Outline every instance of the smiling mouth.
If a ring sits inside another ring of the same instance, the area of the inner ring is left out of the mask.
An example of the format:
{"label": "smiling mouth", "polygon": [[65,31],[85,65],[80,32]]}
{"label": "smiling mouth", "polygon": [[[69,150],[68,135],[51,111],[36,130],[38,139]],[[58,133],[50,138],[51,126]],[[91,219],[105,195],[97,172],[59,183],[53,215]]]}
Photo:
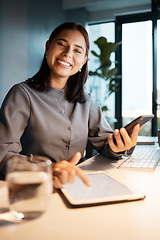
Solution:
{"label": "smiling mouth", "polygon": [[59,63],[64,66],[70,67],[71,65],[71,64],[65,61],[59,60],[58,59],[58,63]]}

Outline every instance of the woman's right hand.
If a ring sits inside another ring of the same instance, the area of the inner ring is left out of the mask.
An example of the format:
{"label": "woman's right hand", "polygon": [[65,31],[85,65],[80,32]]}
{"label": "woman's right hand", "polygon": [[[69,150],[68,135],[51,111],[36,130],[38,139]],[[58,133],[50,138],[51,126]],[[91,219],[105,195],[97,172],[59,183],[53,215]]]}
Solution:
{"label": "woman's right hand", "polygon": [[78,151],[72,158],[67,161],[65,160],[59,161],[61,162],[57,162],[53,164],[52,163],[52,167],[53,183],[55,188],[62,188],[62,184],[71,183],[73,183],[76,175],[81,178],[85,185],[86,184],[89,188],[91,185],[88,179],[81,169],[75,166],[79,161],[81,157],[81,155]]}

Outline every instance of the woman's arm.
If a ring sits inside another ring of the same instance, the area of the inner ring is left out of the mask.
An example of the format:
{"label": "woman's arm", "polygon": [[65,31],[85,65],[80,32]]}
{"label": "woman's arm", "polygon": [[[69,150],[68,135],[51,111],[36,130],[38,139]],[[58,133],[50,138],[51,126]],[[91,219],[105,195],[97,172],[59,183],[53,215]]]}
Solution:
{"label": "woman's arm", "polygon": [[28,121],[30,114],[30,105],[29,98],[25,91],[18,85],[15,85],[9,92],[4,100],[4,101],[0,110],[0,174],[1,178],[4,178],[5,174],[6,164],[7,160],[15,154],[19,154],[20,151],[21,153],[22,147],[20,141],[20,139],[24,131]]}
{"label": "woman's arm", "polygon": [[[89,128],[89,134],[88,138],[91,144],[101,155],[115,159],[119,159],[124,155],[128,155],[132,154],[132,153],[136,144],[139,128],[138,124],[130,137],[125,129],[121,128],[120,130],[116,129],[117,130],[113,131],[103,115],[100,107],[92,98],[91,100],[90,107]],[[117,139],[118,145],[116,145],[113,141],[112,137],[114,132],[117,134],[116,141]],[[120,132],[121,133],[124,139],[124,143],[120,136]],[[107,139],[109,140],[109,144],[107,144]]]}

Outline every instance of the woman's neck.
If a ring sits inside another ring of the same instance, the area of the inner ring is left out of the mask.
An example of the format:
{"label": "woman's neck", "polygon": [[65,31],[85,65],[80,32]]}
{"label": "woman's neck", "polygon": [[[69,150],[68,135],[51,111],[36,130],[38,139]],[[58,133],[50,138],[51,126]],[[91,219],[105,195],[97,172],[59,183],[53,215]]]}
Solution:
{"label": "woman's neck", "polygon": [[59,79],[54,79],[52,78],[50,82],[50,85],[55,88],[58,89],[64,89],[67,81],[69,79],[63,79],[65,78],[61,79],[63,78]]}

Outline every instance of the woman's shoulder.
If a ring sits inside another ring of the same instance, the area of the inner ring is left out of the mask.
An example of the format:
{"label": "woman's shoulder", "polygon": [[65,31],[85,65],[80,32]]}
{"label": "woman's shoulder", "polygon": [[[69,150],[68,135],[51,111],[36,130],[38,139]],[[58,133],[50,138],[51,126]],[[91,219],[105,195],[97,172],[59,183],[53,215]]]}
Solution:
{"label": "woman's shoulder", "polygon": [[25,82],[22,82],[18,83],[12,86],[6,95],[2,102],[2,105],[3,107],[13,105],[13,102],[15,106],[20,106],[21,104],[21,106],[25,103],[29,104],[28,103],[30,102],[29,97],[29,93],[28,95],[26,89],[25,91],[26,86]]}
{"label": "woman's shoulder", "polygon": [[15,85],[16,86],[21,89],[26,90],[32,89],[31,88],[31,87],[27,81],[22,81],[24,82],[21,82]]}
{"label": "woman's shoulder", "polygon": [[13,86],[10,90],[9,92],[18,92],[24,95],[24,94],[26,95],[30,95],[31,93],[31,92],[35,91],[30,85],[28,82],[29,81],[23,81],[21,82],[20,82],[14,85]]}
{"label": "woman's shoulder", "polygon": [[84,92],[85,94],[86,101],[93,105],[95,105],[99,106],[99,105],[95,99],[94,99],[93,95],[85,90]]}
{"label": "woman's shoulder", "polygon": [[28,102],[29,98],[29,87],[26,81],[22,81],[24,82],[20,82],[13,85],[9,90],[4,99],[4,102],[9,102],[16,98],[17,100],[17,98],[21,101],[22,99],[26,99]]}
{"label": "woman's shoulder", "polygon": [[19,91],[18,90],[20,91],[27,88],[27,84],[26,81],[22,81],[24,82],[20,82],[15,84],[10,88],[9,92]]}

